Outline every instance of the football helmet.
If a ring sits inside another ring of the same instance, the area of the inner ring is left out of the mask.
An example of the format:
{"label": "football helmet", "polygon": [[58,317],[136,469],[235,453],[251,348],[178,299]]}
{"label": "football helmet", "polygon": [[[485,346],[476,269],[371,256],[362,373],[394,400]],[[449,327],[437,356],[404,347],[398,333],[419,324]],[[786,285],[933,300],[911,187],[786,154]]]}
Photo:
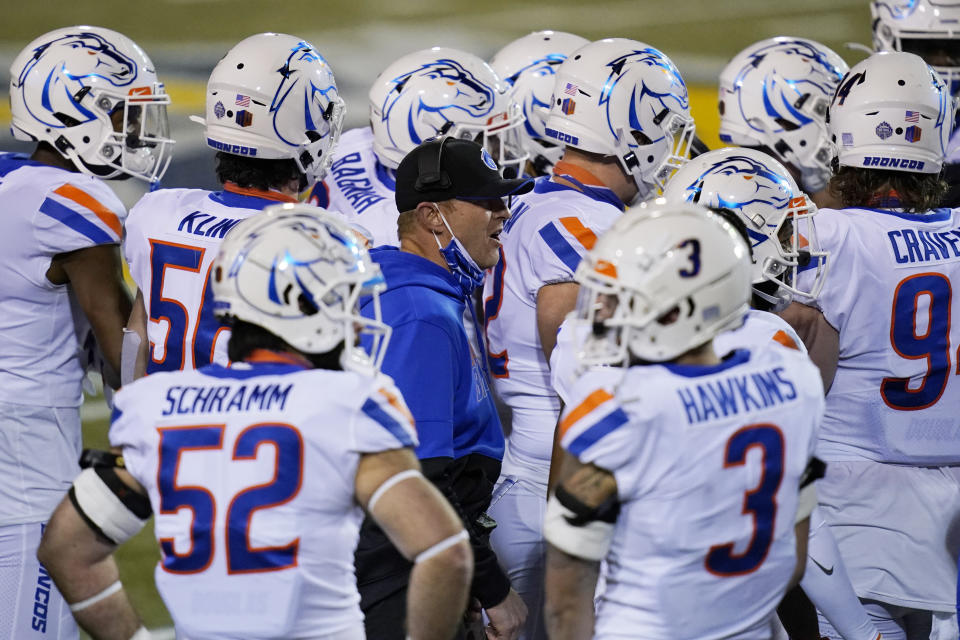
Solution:
{"label": "football helmet", "polygon": [[659,198],[628,210],[597,242],[580,263],[575,276],[581,287],[575,314],[575,323],[589,329],[590,336],[582,346],[577,358],[582,366],[607,365],[629,366],[631,356],[645,361],[660,362],[671,360],[711,339],[718,333],[739,327],[749,309],[751,270],[748,247],[733,226],[702,206],[689,202],[669,203]]}
{"label": "football helmet", "polygon": [[855,65],[844,77],[829,107],[828,126],[840,165],[936,174],[941,169],[950,135],[955,105],[944,81],[924,60],[915,54],[898,52],[883,52],[875,54]]}
{"label": "football helmet", "polygon": [[799,173],[802,187],[812,194],[824,189],[831,175],[832,146],[827,135],[825,118],[829,102],[848,66],[840,56],[825,46],[812,40],[790,37],[775,37],[751,45],[735,56],[721,72],[719,83],[720,140],[726,143],[739,146],[764,147],[781,162],[792,165]]}
{"label": "football helmet", "polygon": [[322,179],[332,160],[333,150],[341,132],[344,108],[331,68],[321,54],[309,43],[294,36],[276,33],[262,33],[247,38],[233,47],[214,68],[207,83],[205,119],[193,119],[203,122],[208,146],[226,153],[265,159],[292,159],[311,185]]}
{"label": "football helmet", "polygon": [[559,68],[550,112],[545,129],[547,137],[567,146],[589,152],[616,157],[624,171],[634,179],[639,191],[635,201],[643,199],[662,188],[677,169],[687,160],[695,129],[690,113],[687,88],[675,65],[662,53],[649,45],[632,40],[616,38],[597,41],[582,47]]}
{"label": "football helmet", "polygon": [[948,84],[950,93],[956,97],[960,92],[960,3],[956,0],[884,0],[871,2],[874,51],[897,51],[913,53],[922,57],[935,69]]}
{"label": "football helmet", "polygon": [[[167,106],[170,101],[149,57],[135,42],[120,33],[100,27],[74,26],[52,31],[32,41],[16,58],[10,68],[11,131],[16,139],[49,143],[81,172],[109,179],[127,175],[154,183],[159,181],[168,166],[174,141],[169,137]],[[122,122],[113,122],[122,114]]]}
{"label": "football helmet", "polygon": [[565,32],[545,30],[532,33],[513,41],[496,53],[490,62],[491,67],[511,88],[513,99],[521,105],[525,118],[521,141],[537,174],[542,175],[549,174],[552,167],[562,156],[563,146],[549,140],[545,133],[545,122],[549,112],[557,68],[574,51],[590,42],[584,38]]}
{"label": "football helmet", "polygon": [[450,48],[433,47],[404,56],[387,67],[378,77],[369,93],[370,120],[374,137],[373,148],[381,164],[395,170],[404,156],[426,139],[443,135],[472,140],[484,146],[493,157],[503,174],[517,176],[521,174],[528,158],[519,139],[524,118],[521,106],[510,97],[508,87],[496,74],[488,64],[473,54]]}
{"label": "football helmet", "polygon": [[[391,330],[381,319],[379,295],[386,287],[381,271],[341,217],[312,206],[290,203],[268,207],[260,214],[245,219],[228,233],[221,245],[213,269],[214,312],[223,319],[237,319],[257,325],[273,333],[301,352],[312,354],[326,353],[344,344],[342,363],[345,368],[372,373],[379,370]],[[359,314],[358,299],[372,295],[373,319]],[[371,348],[369,353],[357,344],[358,333],[368,335]]]}
{"label": "football helmet", "polygon": [[[795,295],[809,299],[816,298],[826,276],[828,252],[821,250],[812,219],[817,211],[816,206],[799,188],[787,169],[768,154],[749,148],[726,148],[708,152],[693,159],[677,172],[664,191],[664,198],[669,202],[694,202],[712,208],[726,208],[731,210],[744,222],[751,246],[753,263],[752,278],[754,293],[778,310],[786,307]],[[808,268],[816,274],[803,290],[797,286],[797,273],[802,268]]]}

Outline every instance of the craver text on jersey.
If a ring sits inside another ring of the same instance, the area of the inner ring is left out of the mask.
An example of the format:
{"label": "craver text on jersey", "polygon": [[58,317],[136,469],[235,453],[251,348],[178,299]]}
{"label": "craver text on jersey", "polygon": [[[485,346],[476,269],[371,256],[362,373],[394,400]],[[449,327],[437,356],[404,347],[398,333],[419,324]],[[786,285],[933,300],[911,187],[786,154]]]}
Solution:
{"label": "craver text on jersey", "polygon": [[960,229],[955,229],[943,232],[932,232],[908,228],[891,230],[887,232],[892,247],[894,258],[898,264],[951,260],[960,258]]}
{"label": "craver text on jersey", "polygon": [[226,218],[220,218],[216,216],[195,211],[183,217],[180,222],[177,230],[201,236],[222,238],[235,226],[240,222],[240,219]]}
{"label": "craver text on jersey", "polygon": [[172,386],[167,389],[166,398],[167,405],[162,412],[163,416],[178,414],[221,412],[225,413],[232,411],[242,412],[254,410],[267,411],[273,410],[282,411],[293,384],[282,386],[278,384],[255,384],[200,386]]}
{"label": "craver text on jersey", "polygon": [[[365,176],[367,173],[361,165],[361,155],[357,152],[347,154],[332,163],[330,171],[337,186],[345,198],[351,203],[358,215],[371,206],[386,199],[375,191],[371,180],[366,177],[354,178],[354,176]],[[347,166],[354,163],[358,166]]]}
{"label": "craver text on jersey", "polygon": [[678,389],[677,393],[684,406],[689,424],[694,424],[757,409],[761,409],[791,401],[797,397],[796,387],[786,376],[782,366],[769,370],[709,380]]}

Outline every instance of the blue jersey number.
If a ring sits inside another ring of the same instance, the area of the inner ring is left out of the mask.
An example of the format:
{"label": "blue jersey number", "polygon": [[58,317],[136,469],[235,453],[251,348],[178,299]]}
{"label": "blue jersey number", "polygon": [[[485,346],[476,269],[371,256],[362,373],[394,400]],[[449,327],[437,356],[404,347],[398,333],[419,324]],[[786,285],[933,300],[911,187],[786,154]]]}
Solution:
{"label": "blue jersey number", "polygon": [[738,576],[753,572],[761,566],[767,555],[773,540],[775,519],[777,511],[776,495],[781,483],[784,467],[784,447],[783,436],[779,428],[771,424],[759,424],[745,427],[733,434],[727,443],[724,460],[724,468],[745,465],[749,449],[758,447],[762,454],[762,474],[758,485],[744,495],[743,514],[753,517],[753,533],[747,548],[740,554],[734,552],[734,542],[711,546],[704,563],[708,571],[722,577]]}
{"label": "blue jersey number", "polygon": [[[951,372],[951,356],[949,338],[951,324],[952,292],[950,282],[946,276],[934,272],[910,276],[898,284],[893,299],[890,340],[894,351],[901,357],[912,360],[926,360],[927,371],[918,387],[910,388],[910,378],[884,378],[881,384],[881,395],[885,403],[892,409],[904,411],[924,409],[936,403],[943,394]],[[927,298],[927,313],[922,333],[917,321],[917,313],[921,298]]]}
{"label": "blue jersey number", "polygon": [[[162,358],[158,360],[152,356],[154,345],[151,345],[151,357],[147,367],[147,373],[197,368],[210,364],[212,360],[216,338],[222,326],[213,314],[212,291],[209,285],[210,269],[204,275],[202,301],[199,309],[189,310],[182,301],[170,296],[170,291],[163,288],[167,269],[175,269],[200,274],[205,248],[166,242],[151,239],[151,290],[148,311],[150,320],[154,322],[167,321],[168,328]],[[187,335],[193,323],[193,329],[190,340],[193,349],[188,349]],[[187,361],[186,354],[192,350],[192,363]]]}
{"label": "blue jersey number", "polygon": [[[256,511],[278,506],[290,501],[299,493],[302,478],[303,456],[302,438],[295,427],[284,424],[267,423],[249,426],[237,437],[232,457],[233,461],[254,460],[261,444],[271,444],[275,452],[274,478],[269,482],[244,489],[233,496],[227,510],[225,540],[228,573],[243,573],[279,570],[297,565],[299,537],[287,544],[274,547],[252,547],[249,533],[251,518]],[[173,573],[195,573],[205,571],[211,564],[216,548],[214,525],[216,518],[216,499],[206,487],[177,484],[177,478],[182,452],[194,450],[222,451],[224,425],[160,428],[160,448],[158,478],[158,491],[160,499],[159,514],[177,514],[182,508],[191,510],[190,545],[185,553],[177,553],[172,538],[160,538],[163,570]]]}

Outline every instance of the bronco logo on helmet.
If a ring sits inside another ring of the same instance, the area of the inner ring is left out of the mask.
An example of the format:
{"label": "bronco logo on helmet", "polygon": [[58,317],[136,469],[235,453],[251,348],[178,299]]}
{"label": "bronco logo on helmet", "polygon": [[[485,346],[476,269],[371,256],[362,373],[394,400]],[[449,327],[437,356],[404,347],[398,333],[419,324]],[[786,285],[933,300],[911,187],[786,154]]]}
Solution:
{"label": "bronco logo on helmet", "polygon": [[[129,85],[137,78],[137,62],[118,51],[116,47],[101,36],[90,32],[80,32],[62,36],[35,49],[33,59],[22,69],[16,85],[26,92],[30,88],[42,90],[38,100],[24,98],[24,103],[30,114],[46,126],[60,128],[67,126],[61,121],[52,117],[55,112],[74,119],[78,123],[90,121],[97,117],[81,105],[75,95],[86,85],[85,79],[100,78],[117,87]],[[63,57],[56,54],[59,50],[84,48],[91,55],[72,58],[69,70],[63,61]],[[37,73],[46,77],[43,83],[26,83],[26,77],[32,73]],[[46,110],[38,113],[31,108],[31,104],[41,104]]]}

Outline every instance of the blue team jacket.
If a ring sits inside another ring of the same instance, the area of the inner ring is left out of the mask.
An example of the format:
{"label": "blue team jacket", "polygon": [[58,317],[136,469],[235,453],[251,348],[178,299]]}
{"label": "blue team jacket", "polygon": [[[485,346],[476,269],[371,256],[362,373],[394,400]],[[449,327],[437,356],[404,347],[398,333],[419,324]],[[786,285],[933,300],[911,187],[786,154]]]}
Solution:
{"label": "blue team jacket", "polygon": [[[476,453],[501,461],[504,450],[504,439],[500,423],[482,367],[482,354],[473,354],[462,321],[466,301],[455,279],[448,271],[424,258],[392,247],[383,246],[371,250],[371,257],[380,265],[387,284],[387,290],[380,297],[383,320],[393,329],[381,370],[393,378],[415,419],[420,444],[416,451],[420,459],[447,457],[456,459]],[[361,311],[368,318],[373,312],[368,299],[362,302]]]}

